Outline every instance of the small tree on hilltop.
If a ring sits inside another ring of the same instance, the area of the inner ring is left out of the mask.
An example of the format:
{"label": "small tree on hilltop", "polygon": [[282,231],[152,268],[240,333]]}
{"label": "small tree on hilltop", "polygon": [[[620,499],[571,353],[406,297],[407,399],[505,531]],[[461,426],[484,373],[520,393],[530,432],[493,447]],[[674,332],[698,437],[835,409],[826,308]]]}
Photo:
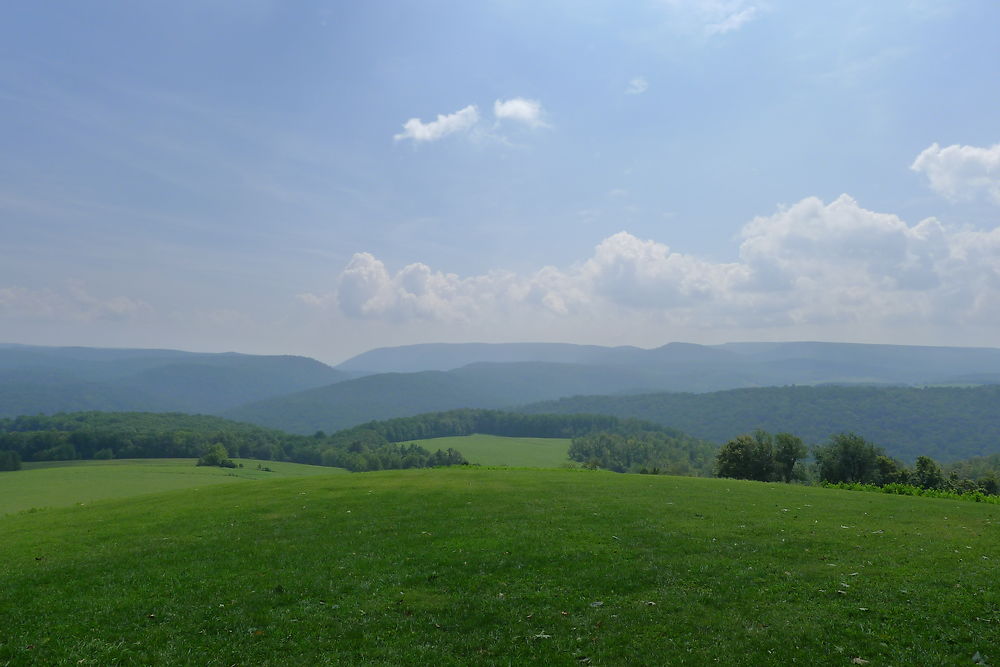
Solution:
{"label": "small tree on hilltop", "polygon": [[823,481],[835,483],[842,482],[853,482],[870,483],[875,481],[878,470],[878,457],[885,454],[882,450],[854,433],[843,433],[832,436],[829,444],[815,448],[815,455],[819,464],[819,473]]}
{"label": "small tree on hilltop", "polygon": [[800,438],[789,433],[779,433],[774,436],[774,455],[775,469],[786,483],[791,481],[794,467],[797,461],[805,458],[808,454],[808,449]]}
{"label": "small tree on hilltop", "polygon": [[768,433],[758,430],[752,435],[740,435],[723,445],[716,457],[717,471],[719,477],[725,477],[763,481],[768,481],[773,478],[775,466],[772,438]]}
{"label": "small tree on hilltop", "polygon": [[235,468],[236,464],[231,460],[225,447],[221,443],[216,443],[209,446],[197,462],[197,466],[214,466],[230,468]]}
{"label": "small tree on hilltop", "polygon": [[893,483],[902,483],[904,484],[909,482],[910,474],[903,464],[896,460],[885,455],[879,455],[876,460],[877,478],[877,482],[881,485]]}
{"label": "small tree on hilltop", "polygon": [[939,489],[944,487],[945,483],[944,475],[940,467],[934,460],[927,456],[919,456],[916,460],[912,479],[915,485],[927,489]]}

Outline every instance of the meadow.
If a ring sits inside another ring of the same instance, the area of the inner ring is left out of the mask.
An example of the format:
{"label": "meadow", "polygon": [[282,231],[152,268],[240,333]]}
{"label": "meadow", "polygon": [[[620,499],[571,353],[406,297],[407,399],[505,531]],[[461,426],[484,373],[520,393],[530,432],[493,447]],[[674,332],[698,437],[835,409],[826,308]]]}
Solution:
{"label": "meadow", "polygon": [[507,466],[549,468],[566,467],[576,465],[569,460],[568,455],[571,438],[550,438],[508,437],[480,434],[466,436],[445,437],[411,441],[405,444],[417,444],[430,451],[452,448],[459,451],[471,463],[488,466]]}
{"label": "meadow", "polygon": [[0,664],[488,664],[729,664],[931,665],[972,664],[973,655],[995,662],[1000,635],[1000,593],[994,579],[1000,552],[1000,508],[994,505],[752,482],[564,470],[455,468],[376,472],[216,485],[0,517],[0,603],[5,623],[0,635]]}
{"label": "meadow", "polygon": [[[346,471],[335,468],[249,459],[233,459],[237,463],[242,463],[244,468],[226,469],[217,467],[195,466],[197,459],[132,459],[42,462],[25,463],[23,470],[13,474],[0,475],[0,514],[92,502],[100,499],[129,497],[140,494],[252,480],[331,474]],[[270,468],[269,472],[258,470],[257,465]]]}

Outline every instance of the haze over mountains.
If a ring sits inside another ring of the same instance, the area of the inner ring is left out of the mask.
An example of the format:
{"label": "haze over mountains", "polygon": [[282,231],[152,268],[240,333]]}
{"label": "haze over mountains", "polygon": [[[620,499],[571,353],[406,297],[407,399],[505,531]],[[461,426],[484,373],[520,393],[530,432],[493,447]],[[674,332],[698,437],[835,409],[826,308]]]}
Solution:
{"label": "haze over mountains", "polygon": [[345,379],[348,375],[310,358],[291,356],[264,356],[229,353],[217,354],[193,353],[174,350],[119,349],[73,347],[49,347],[0,344],[0,416],[87,410],[127,410],[213,413],[251,401],[325,385]]}
{"label": "haze over mountains", "polygon": [[[703,410],[727,410],[732,398],[701,399],[693,395],[729,390],[798,385],[926,386],[1000,384],[1000,350],[992,348],[957,348],[798,342],[794,343],[733,343],[713,346],[673,343],[653,349],[552,344],[437,344],[375,349],[332,367],[306,357],[192,353],[173,350],[149,350],[0,346],[0,417],[79,410],[177,411],[212,414],[294,432],[333,431],[373,420],[460,408],[516,408],[545,400],[550,403],[529,410],[582,411],[644,417],[714,440],[729,436],[698,424],[713,421]],[[857,391],[839,404],[844,418],[820,419],[815,410],[798,409],[808,392],[765,393],[780,406],[746,393],[741,404],[756,406],[744,415],[746,424],[726,419],[726,428],[743,429],[761,426],[761,415],[813,414],[818,423],[856,427],[848,418],[873,398]],[[906,422],[905,414],[927,410],[937,414],[952,402],[937,400],[935,408],[922,405],[932,395],[919,393],[886,407],[886,420]],[[966,451],[977,453],[986,445],[966,434]],[[978,396],[974,404],[988,411],[996,394]],[[685,392],[693,396],[667,401],[661,392]],[[767,427],[779,431],[782,426],[764,418]],[[686,405],[686,417],[675,406]]]}
{"label": "haze over mountains", "polygon": [[391,372],[449,371],[474,363],[540,362],[591,366],[639,371],[635,378],[636,388],[651,388],[681,391],[710,391],[734,388],[791,384],[848,383],[928,384],[961,382],[1000,383],[1000,349],[854,344],[814,342],[788,342],[784,343],[731,343],[709,346],[686,343],[670,343],[652,350],[628,346],[608,347],[551,343],[467,344],[425,344],[375,349],[341,363],[337,369],[360,374],[371,374]]}

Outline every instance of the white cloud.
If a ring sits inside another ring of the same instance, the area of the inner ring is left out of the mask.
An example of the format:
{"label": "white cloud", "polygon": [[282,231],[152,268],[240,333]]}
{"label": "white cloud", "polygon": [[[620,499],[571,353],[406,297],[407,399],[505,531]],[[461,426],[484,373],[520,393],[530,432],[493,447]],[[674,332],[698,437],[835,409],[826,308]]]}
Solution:
{"label": "white cloud", "polygon": [[371,254],[357,253],[341,274],[335,292],[325,295],[305,295],[303,301],[322,307],[334,307],[349,317],[397,321],[416,320],[462,323],[509,329],[541,317],[554,321],[615,323],[620,326],[637,326],[651,317],[661,324],[711,330],[776,330],[790,332],[838,326],[854,332],[876,327],[922,326],[1000,325],[1000,230],[988,232],[950,229],[931,218],[910,226],[896,215],[866,210],[846,194],[827,204],[811,197],[769,215],[756,218],[744,226],[737,262],[715,262],[674,251],[665,244],[620,232],[600,241],[591,256],[568,267],[545,267],[526,275],[497,271],[466,277],[436,271],[418,262],[393,273]]}
{"label": "white cloud", "polygon": [[761,3],[752,3],[745,0],[663,0],[664,4],[680,18],[682,23],[697,26],[708,36],[720,35],[738,30],[761,15]]}
{"label": "white cloud", "polygon": [[930,187],[936,192],[952,200],[971,199],[983,193],[1000,205],[1000,143],[987,148],[973,146],[953,145],[942,148],[935,143],[920,153],[911,166],[912,170],[925,174],[929,180]]}
{"label": "white cloud", "polygon": [[[470,105],[451,114],[437,116],[436,120],[426,123],[417,118],[412,118],[404,124],[404,131],[393,136],[395,141],[411,140],[417,143],[433,142],[452,134],[471,133],[480,139],[491,138],[505,142],[505,138],[490,129],[482,126],[477,105]],[[518,97],[505,100],[495,100],[493,110],[497,121],[510,121],[524,124],[531,128],[548,127],[544,118],[545,114],[540,101]]]}
{"label": "white cloud", "polygon": [[515,288],[513,275],[499,272],[467,278],[435,271],[423,263],[409,264],[395,274],[390,273],[382,262],[369,253],[356,253],[340,275],[335,293],[324,295],[309,294],[299,296],[303,302],[315,305],[337,304],[346,315],[361,318],[386,318],[392,320],[425,319],[448,321],[462,321],[491,311],[498,301],[506,300],[508,290]]}
{"label": "white cloud", "polygon": [[470,105],[451,114],[445,115],[439,114],[436,120],[426,123],[417,118],[412,118],[405,123],[403,132],[393,135],[396,141],[410,139],[417,143],[435,141],[454,133],[470,131],[478,122],[479,118],[478,108],[474,105]]}
{"label": "white cloud", "polygon": [[517,97],[507,100],[495,100],[494,105],[494,115],[499,120],[510,120],[520,122],[532,127],[541,127],[546,125],[543,119],[543,110],[540,101]]}
{"label": "white cloud", "polygon": [[624,93],[632,95],[639,95],[647,91],[649,86],[648,82],[645,77],[637,76],[630,80]]}
{"label": "white cloud", "polygon": [[717,22],[707,24],[705,30],[707,35],[723,34],[737,30],[757,16],[758,12],[757,7],[748,7],[734,12]]}

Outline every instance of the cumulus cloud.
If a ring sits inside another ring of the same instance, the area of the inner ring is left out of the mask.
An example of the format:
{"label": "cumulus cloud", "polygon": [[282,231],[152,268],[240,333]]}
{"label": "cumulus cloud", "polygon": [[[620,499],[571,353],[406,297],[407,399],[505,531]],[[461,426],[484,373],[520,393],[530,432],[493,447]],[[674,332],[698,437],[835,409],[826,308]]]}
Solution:
{"label": "cumulus cloud", "polygon": [[499,120],[509,120],[523,123],[531,127],[540,127],[545,125],[541,103],[536,100],[518,97],[507,100],[495,100],[494,105],[494,115]]}
{"label": "cumulus cloud", "polygon": [[637,76],[630,80],[624,93],[632,95],[639,95],[647,91],[649,86],[648,82],[645,77]]}
{"label": "cumulus cloud", "polygon": [[436,141],[451,134],[470,131],[478,122],[479,118],[478,108],[474,105],[469,105],[451,114],[437,116],[436,120],[425,123],[418,118],[411,118],[403,125],[404,131],[393,136],[398,141],[409,139],[417,143]]}
{"label": "cumulus cloud", "polygon": [[346,315],[358,318],[383,318],[396,321],[415,319],[451,321],[464,321],[493,312],[499,302],[518,299],[509,295],[507,291],[519,289],[514,274],[498,272],[466,278],[433,270],[423,263],[409,264],[394,274],[385,267],[384,263],[369,253],[356,253],[340,275],[335,292],[319,295],[310,293],[299,296],[300,301],[311,305],[323,307],[335,304]]}
{"label": "cumulus cloud", "polygon": [[930,187],[936,192],[952,200],[971,199],[984,194],[996,203],[1000,204],[1000,142],[988,148],[959,145],[951,145],[943,148],[935,143],[920,153],[911,166],[912,170],[922,173],[928,178]]}
{"label": "cumulus cloud", "polygon": [[808,325],[870,326],[1000,324],[1000,235],[1000,228],[987,232],[947,228],[932,218],[911,225],[895,215],[867,210],[845,194],[829,203],[811,197],[745,224],[736,262],[715,262],[677,251],[660,242],[620,232],[599,242],[590,256],[568,267],[544,267],[528,275],[497,271],[466,277],[437,271],[419,262],[393,272],[370,253],[357,253],[339,276],[335,290],[326,295],[304,295],[302,300],[318,307],[333,307],[350,317],[367,319],[510,323],[542,316],[564,320],[645,321],[651,314],[660,322],[704,328],[766,328],[791,330]]}

